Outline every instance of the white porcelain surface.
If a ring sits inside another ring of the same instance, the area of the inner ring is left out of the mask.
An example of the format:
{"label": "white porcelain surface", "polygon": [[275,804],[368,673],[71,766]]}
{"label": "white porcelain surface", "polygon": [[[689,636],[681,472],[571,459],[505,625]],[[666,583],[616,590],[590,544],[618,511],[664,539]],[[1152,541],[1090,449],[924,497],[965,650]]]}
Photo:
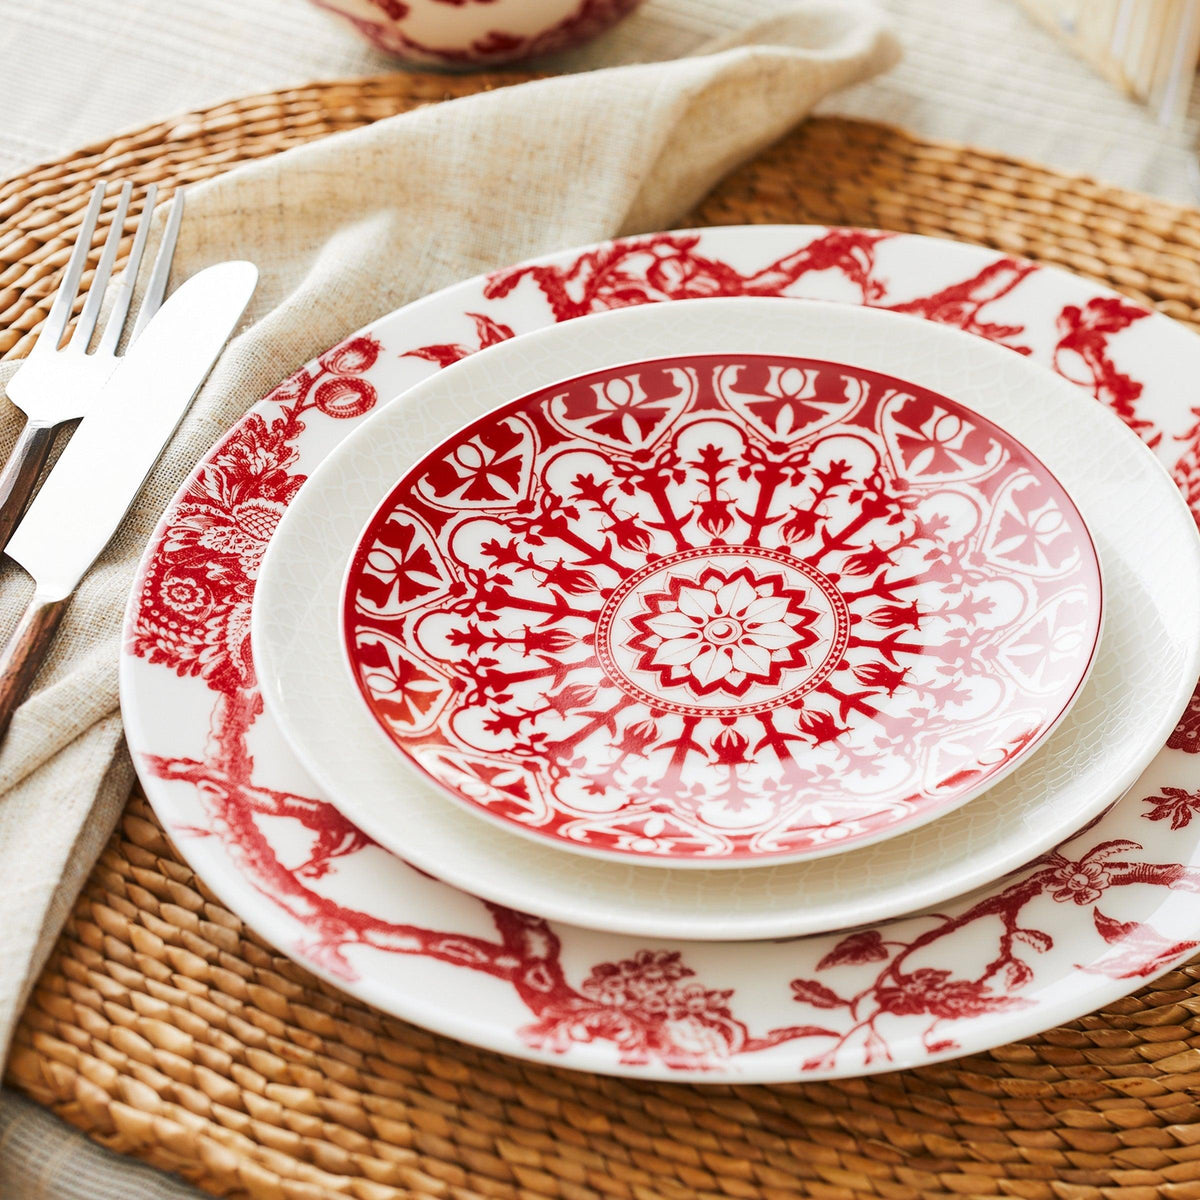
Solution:
{"label": "white porcelain surface", "polygon": [[[1079,828],[1126,790],[1172,728],[1200,670],[1200,560],[1194,523],[1159,463],[1117,419],[1047,371],[960,333],[884,312],[768,299],[704,300],[604,314],[542,331],[458,363],[378,412],[326,459],[284,515],[263,563],[253,616],[254,654],[265,701],[303,765],[346,816],[407,862],[495,902],[572,923],[622,933],[703,939],[785,937],[887,918],[961,893],[1014,868]],[[401,472],[444,438],[499,403],[571,375],[646,356],[722,351],[820,356],[895,375],[954,398],[1007,429],[1043,461],[1070,492],[1096,539],[1112,604],[1099,662],[1074,709],[1037,755],[982,798],[914,832],[816,862],[725,871],[672,871],[578,858],[550,845],[533,844],[460,809],[395,751],[367,711],[343,661],[339,596],[347,559],[362,526]],[[1140,514],[1158,514],[1151,527]]]}

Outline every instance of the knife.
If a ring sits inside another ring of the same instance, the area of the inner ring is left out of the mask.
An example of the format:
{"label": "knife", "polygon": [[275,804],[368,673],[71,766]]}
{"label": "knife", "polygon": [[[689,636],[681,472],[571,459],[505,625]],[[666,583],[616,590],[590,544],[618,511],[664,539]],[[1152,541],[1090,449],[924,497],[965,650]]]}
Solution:
{"label": "knife", "polygon": [[100,391],[11,538],[5,551],[35,579],[35,592],[15,632],[0,653],[0,738],[4,737],[13,713],[35,677],[73,592],[115,533],[241,316],[257,283],[257,269],[250,262],[234,261],[211,266],[186,280],[162,305]]}

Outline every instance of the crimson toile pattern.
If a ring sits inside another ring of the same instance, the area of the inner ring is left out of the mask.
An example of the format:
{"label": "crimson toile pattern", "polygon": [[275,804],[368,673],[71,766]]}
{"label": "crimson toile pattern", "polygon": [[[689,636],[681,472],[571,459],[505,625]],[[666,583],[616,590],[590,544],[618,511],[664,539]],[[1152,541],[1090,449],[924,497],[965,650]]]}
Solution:
{"label": "crimson toile pattern", "polygon": [[[708,986],[688,967],[686,952],[647,949],[567,975],[560,932],[536,917],[486,905],[493,934],[479,937],[398,922],[338,904],[317,883],[368,845],[365,837],[322,800],[275,789],[256,778],[250,738],[261,709],[248,640],[248,615],[261,558],[275,524],[302,483],[296,451],[308,421],[354,421],[378,401],[371,373],[382,346],[364,334],[339,346],[283,384],[211,453],[165,518],[145,568],[128,637],[130,654],[206,685],[212,699],[208,748],[201,758],[147,756],[142,767],[156,777],[192,786],[203,802],[208,821],[190,835],[220,838],[247,878],[307,931],[289,951],[344,980],[355,976],[351,952],[359,948],[430,958],[505,982],[530,1015],[520,1034],[528,1046],[563,1053],[582,1043],[607,1043],[621,1062],[682,1070],[707,1069],[787,1042],[801,1047],[805,1070],[822,1070],[844,1058],[869,1065],[890,1062],[896,1030],[916,1031],[928,1056],[954,1052],[956,1022],[1025,1005],[1040,955],[1071,953],[1042,928],[1047,905],[1081,906],[1109,951],[1087,968],[1121,979],[1149,978],[1194,948],[1127,916],[1122,897],[1148,887],[1200,892],[1200,872],[1175,863],[1151,861],[1134,840],[1078,837],[951,916],[926,915],[921,932],[897,939],[889,926],[849,933],[809,973],[790,982],[797,1020],[772,1029],[752,1030],[738,1017],[737,992]],[[875,255],[886,234],[834,228],[750,274],[703,253],[698,235],[665,235],[620,241],[580,255],[569,265],[528,265],[491,276],[472,315],[477,341],[411,347],[407,352],[443,365],[515,332],[486,307],[521,286],[535,286],[554,322],[617,306],[705,296],[803,295],[808,274],[837,272],[857,301],[951,324],[1028,354],[1024,328],[988,319],[988,306],[1018,287],[1037,268],[1002,256],[973,275],[919,299],[891,303]],[[1148,313],[1106,294],[1060,311],[1054,366],[1112,408],[1152,445],[1161,435],[1139,410],[1140,384],[1116,368],[1112,341]],[[1184,828],[1200,813],[1200,792],[1171,786],[1145,798],[1143,816],[1158,828]],[[1188,498],[1196,501],[1200,437],[1184,441],[1178,476]],[[1200,705],[1194,703],[1170,743],[1193,754],[1200,749]],[[282,824],[301,835],[306,853],[283,860],[266,828]],[[990,947],[983,962],[959,951],[966,931]]]}

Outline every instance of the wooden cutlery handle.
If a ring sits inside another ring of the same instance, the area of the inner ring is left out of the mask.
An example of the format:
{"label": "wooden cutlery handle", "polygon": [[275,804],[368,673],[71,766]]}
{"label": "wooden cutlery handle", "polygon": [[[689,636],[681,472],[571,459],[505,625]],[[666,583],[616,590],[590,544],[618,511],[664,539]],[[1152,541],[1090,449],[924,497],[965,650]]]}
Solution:
{"label": "wooden cutlery handle", "polygon": [[6,734],[13,714],[25,696],[45,657],[70,599],[44,600],[35,596],[25,611],[17,628],[0,654],[0,741]]}
{"label": "wooden cutlery handle", "polygon": [[30,499],[53,446],[55,427],[27,422],[22,429],[13,450],[0,473],[0,551],[6,546]]}

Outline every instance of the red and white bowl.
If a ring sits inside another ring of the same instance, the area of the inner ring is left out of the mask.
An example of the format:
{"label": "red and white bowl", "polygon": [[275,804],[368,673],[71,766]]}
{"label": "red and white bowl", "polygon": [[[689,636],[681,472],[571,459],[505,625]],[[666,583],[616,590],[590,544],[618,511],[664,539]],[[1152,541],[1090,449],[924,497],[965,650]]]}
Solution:
{"label": "red and white bowl", "polygon": [[318,7],[345,22],[379,50],[414,63],[452,68],[499,65],[565,50],[586,42],[632,12],[642,0],[310,0]]}

